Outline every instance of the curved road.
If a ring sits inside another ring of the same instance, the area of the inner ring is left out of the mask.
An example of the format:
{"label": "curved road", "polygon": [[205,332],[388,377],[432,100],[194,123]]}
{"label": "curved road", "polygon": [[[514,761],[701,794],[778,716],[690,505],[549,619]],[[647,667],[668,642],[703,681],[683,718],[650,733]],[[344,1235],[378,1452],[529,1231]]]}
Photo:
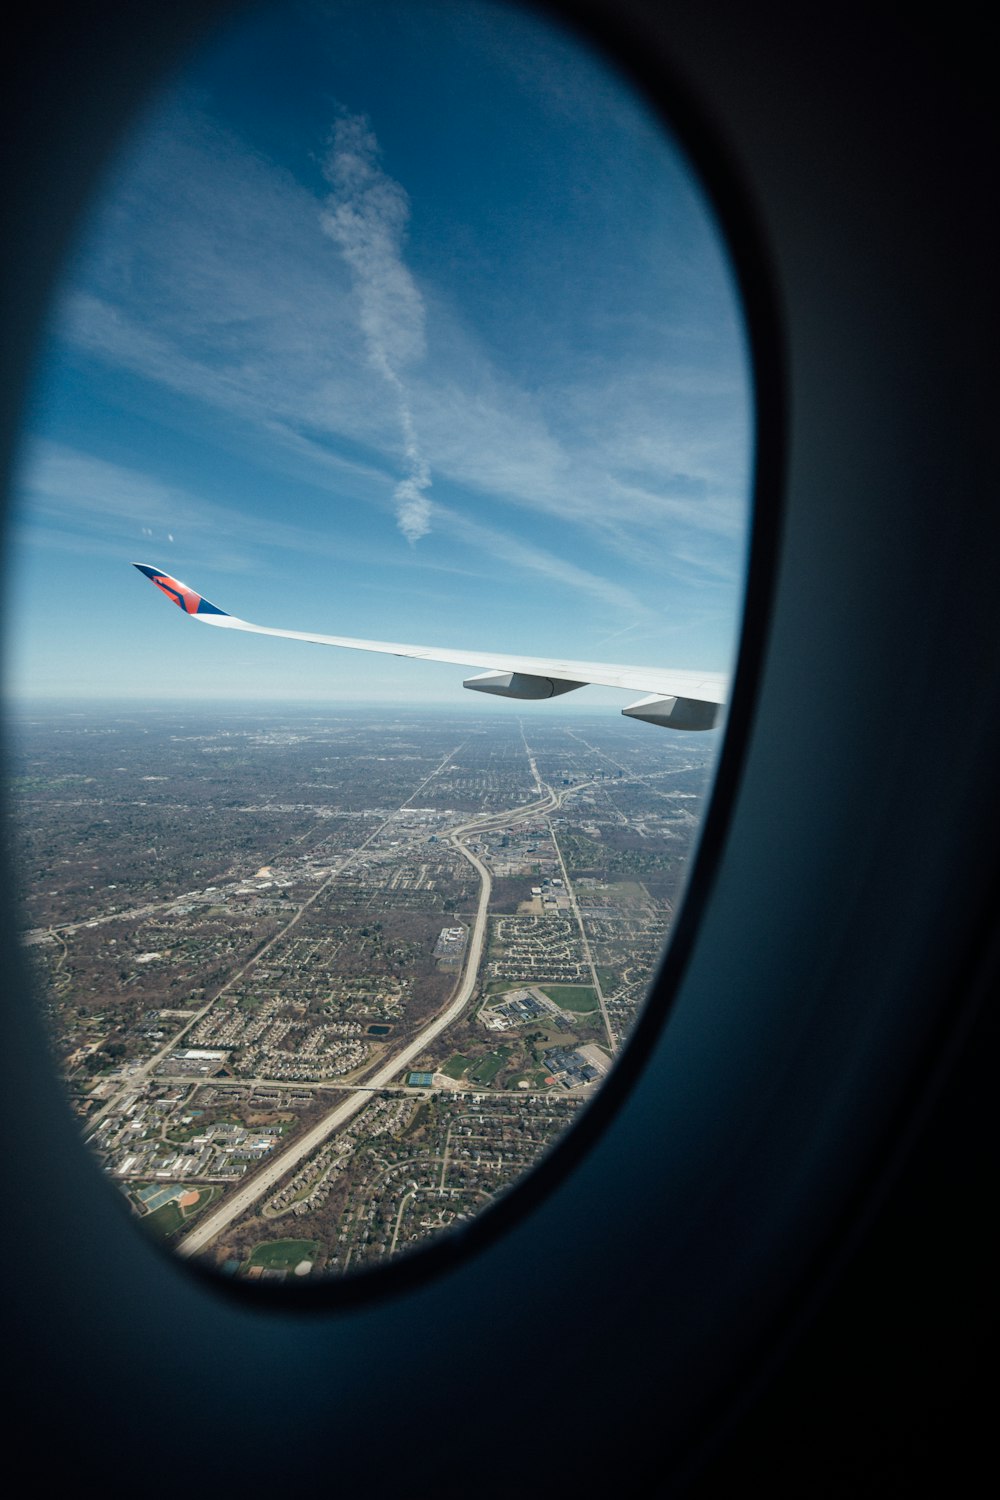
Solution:
{"label": "curved road", "polygon": [[463,825],[449,834],[449,840],[475,868],[480,876],[481,888],[476,916],[467,949],[465,968],[455,993],[448,1006],[399,1051],[392,1056],[366,1083],[365,1089],[351,1095],[259,1172],[177,1245],[177,1252],[184,1256],[198,1254],[230,1224],[370,1101],[370,1090],[383,1087],[425,1050],[438,1035],[457,1019],[472,997],[478,974],[486,930],[486,921],[492,883],[487,867],[459,841],[470,825]]}
{"label": "curved road", "polygon": [[488,868],[462,842],[462,837],[501,827],[556,808],[570,792],[582,790],[580,786],[556,793],[541,780],[531,762],[538,786],[546,791],[538,801],[502,813],[482,815],[450,831],[448,841],[475,867],[482,885],[475,919],[470,935],[463,972],[454,995],[445,1009],[365,1082],[364,1090],[358,1089],[256,1174],[175,1246],[180,1256],[192,1256],[203,1250],[231,1224],[369,1102],[372,1091],[385,1086],[420,1055],[461,1014],[473,996],[485,941],[487,918],[492,882]]}

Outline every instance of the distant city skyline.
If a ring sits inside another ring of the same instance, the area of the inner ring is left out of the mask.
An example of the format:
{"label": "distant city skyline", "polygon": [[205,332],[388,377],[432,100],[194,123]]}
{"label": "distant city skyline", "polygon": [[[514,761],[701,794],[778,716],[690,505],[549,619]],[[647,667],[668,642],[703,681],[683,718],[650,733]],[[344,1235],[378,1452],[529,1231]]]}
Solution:
{"label": "distant city skyline", "polygon": [[[624,84],[564,34],[504,6],[349,5],[269,8],[244,20],[196,57],[153,102],[113,165],[64,277],[33,389],[18,473],[7,595],[6,695],[11,702],[68,698],[470,706],[457,667],[403,662],[197,628],[153,596],[129,563],[162,566],[242,618],[304,631],[723,671],[730,667],[742,592],[752,441],[752,398],[742,312],[715,224],[683,158]],[[621,693],[588,687],[564,709],[627,701]]]}

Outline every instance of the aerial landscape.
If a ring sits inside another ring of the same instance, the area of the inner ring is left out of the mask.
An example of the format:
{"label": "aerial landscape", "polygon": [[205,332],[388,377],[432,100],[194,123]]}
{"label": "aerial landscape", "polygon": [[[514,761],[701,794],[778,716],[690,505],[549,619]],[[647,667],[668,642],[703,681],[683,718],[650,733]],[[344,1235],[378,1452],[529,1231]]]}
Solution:
{"label": "aerial landscape", "polygon": [[611,1068],[648,990],[690,864],[713,755],[704,736],[674,736],[602,715],[491,719],[459,712],[167,710],[40,711],[15,720],[15,847],[23,879],[24,937],[69,1097],[92,1149],[144,1228],[179,1251],[239,1277],[275,1279],[340,1274],[382,1261],[469,1219],[524,1174],[572,1122]]}

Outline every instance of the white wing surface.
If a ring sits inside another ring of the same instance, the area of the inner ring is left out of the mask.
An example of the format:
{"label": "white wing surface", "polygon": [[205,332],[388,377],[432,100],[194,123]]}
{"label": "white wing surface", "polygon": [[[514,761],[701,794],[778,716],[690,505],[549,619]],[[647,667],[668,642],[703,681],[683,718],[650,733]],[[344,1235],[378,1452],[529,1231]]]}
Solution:
{"label": "white wing surface", "polygon": [[710,729],[718,723],[727,698],[728,678],[723,674],[675,669],[619,665],[384,642],[297,631],[255,624],[223,611],[194,590],[158,568],[136,563],[135,567],[183,611],[201,623],[222,628],[402,657],[486,668],[481,676],[465,679],[464,687],[497,695],[525,699],[549,698],[589,684],[643,692],[649,696],[621,710],[626,715],[675,729]]}

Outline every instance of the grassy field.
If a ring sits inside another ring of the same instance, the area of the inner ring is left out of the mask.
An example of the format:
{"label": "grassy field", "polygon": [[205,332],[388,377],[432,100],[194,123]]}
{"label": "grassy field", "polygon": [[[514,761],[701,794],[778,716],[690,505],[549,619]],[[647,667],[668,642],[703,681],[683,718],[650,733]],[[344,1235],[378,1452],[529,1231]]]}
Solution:
{"label": "grassy field", "polygon": [[597,1009],[598,1003],[596,991],[592,986],[558,985],[545,985],[538,988],[563,1010],[584,1013]]}
{"label": "grassy field", "polygon": [[165,1239],[176,1232],[184,1222],[184,1216],[176,1201],[170,1201],[151,1213],[145,1216],[142,1221],[144,1228],[156,1237]]}
{"label": "grassy field", "polygon": [[506,1062],[510,1054],[508,1048],[502,1047],[484,1056],[469,1074],[470,1080],[475,1083],[488,1084],[492,1082],[501,1068]]}
{"label": "grassy field", "polygon": [[596,886],[583,893],[578,892],[583,904],[588,904],[591,900],[599,902],[604,901],[624,907],[635,906],[647,906],[652,904],[652,898],[644,885],[637,881],[622,880]]}
{"label": "grassy field", "polygon": [[259,1266],[269,1269],[292,1269],[303,1260],[313,1260],[319,1249],[319,1240],[281,1240],[258,1244],[249,1256],[248,1266]]}
{"label": "grassy field", "polygon": [[554,1024],[536,1027],[538,1035],[537,1047],[543,1049],[554,1046],[577,1045],[578,1037],[574,1032],[564,1031]]}
{"label": "grassy field", "polygon": [[472,1059],[467,1056],[457,1054],[441,1067],[440,1071],[449,1077],[457,1080],[463,1077]]}

